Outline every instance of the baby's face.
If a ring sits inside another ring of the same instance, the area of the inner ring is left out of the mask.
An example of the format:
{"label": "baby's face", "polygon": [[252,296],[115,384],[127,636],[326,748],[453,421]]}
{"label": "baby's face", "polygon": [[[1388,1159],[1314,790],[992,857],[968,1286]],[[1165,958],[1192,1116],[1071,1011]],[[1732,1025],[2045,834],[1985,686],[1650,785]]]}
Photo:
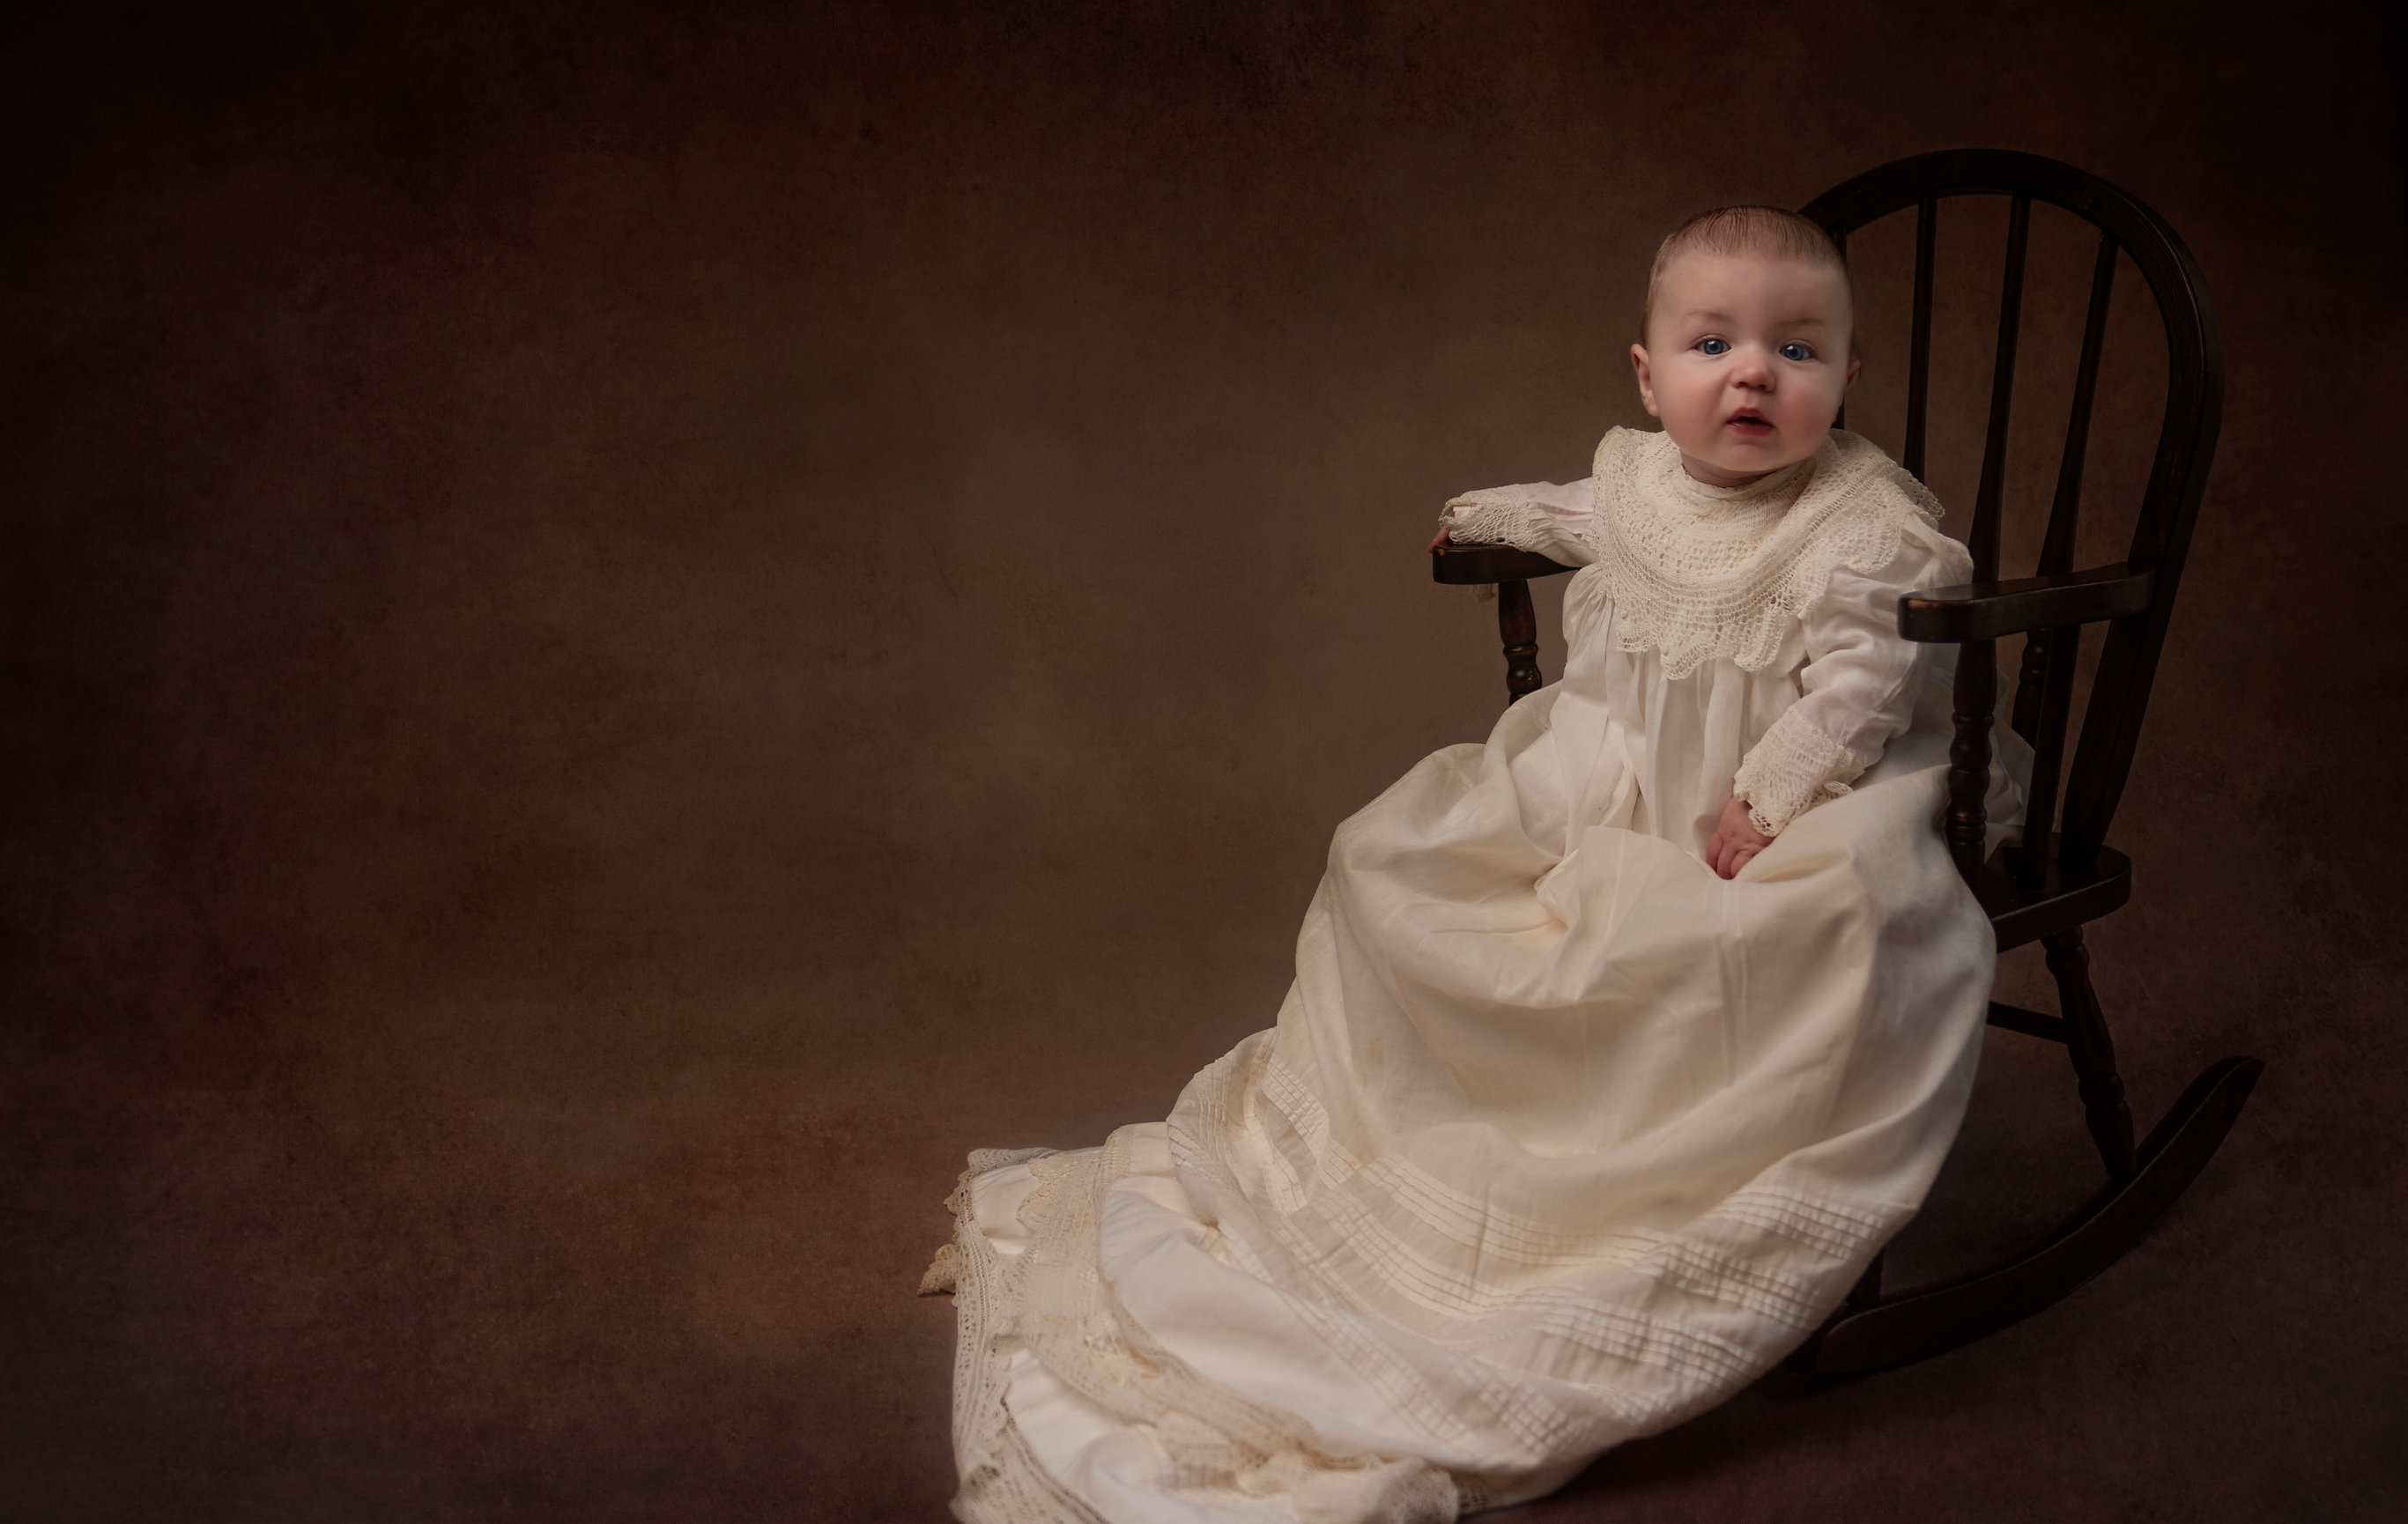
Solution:
{"label": "baby's face", "polygon": [[1845,278],[1836,269],[1791,258],[1694,252],[1677,257],[1659,278],[1646,344],[1632,346],[1639,385],[1648,412],[1661,419],[1692,477],[1717,486],[1737,486],[1810,456],[1824,441],[1856,367],[1850,354],[1853,315]]}

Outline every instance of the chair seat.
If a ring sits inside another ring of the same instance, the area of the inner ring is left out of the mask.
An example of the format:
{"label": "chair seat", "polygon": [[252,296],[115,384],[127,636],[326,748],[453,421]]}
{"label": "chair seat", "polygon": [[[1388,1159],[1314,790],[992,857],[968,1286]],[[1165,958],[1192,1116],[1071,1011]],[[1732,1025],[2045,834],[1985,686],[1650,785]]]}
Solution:
{"label": "chair seat", "polygon": [[1992,921],[1999,949],[2002,951],[2093,921],[2122,906],[2130,896],[2130,863],[2126,855],[2102,847],[2095,862],[2069,867],[2055,857],[2056,835],[2051,836],[2051,856],[2040,884],[2027,889],[2016,881],[2016,850],[2003,846],[1990,856],[1974,887],[1980,902]]}

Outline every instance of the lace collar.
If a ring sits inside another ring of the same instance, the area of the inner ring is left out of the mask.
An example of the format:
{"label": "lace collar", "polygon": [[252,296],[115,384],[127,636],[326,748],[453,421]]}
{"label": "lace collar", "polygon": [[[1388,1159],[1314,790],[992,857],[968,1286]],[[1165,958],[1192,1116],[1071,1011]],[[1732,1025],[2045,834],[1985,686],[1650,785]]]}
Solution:
{"label": "lace collar", "polygon": [[1914,518],[1934,525],[1943,510],[1929,491],[1861,436],[1835,430],[1808,459],[1738,488],[1717,488],[1689,478],[1668,435],[1616,428],[1599,444],[1595,462],[1596,509],[1590,527],[1598,575],[1615,606],[1616,643],[1625,650],[1658,650],[1669,677],[1684,677],[1713,658],[1727,658],[1747,672],[1759,671],[1777,655],[1788,621],[1801,617],[1838,568],[1874,573],[1895,557],[1906,523]]}
{"label": "lace collar", "polygon": [[1663,461],[1651,463],[1663,478],[1660,489],[1674,497],[1684,500],[1702,513],[1728,512],[1734,506],[1779,502],[1783,507],[1793,502],[1830,447],[1829,440],[1815,455],[1737,487],[1723,487],[1705,483],[1690,476],[1682,465],[1677,449],[1670,448],[1669,435],[1635,434],[1641,440],[1663,441],[1654,449]]}

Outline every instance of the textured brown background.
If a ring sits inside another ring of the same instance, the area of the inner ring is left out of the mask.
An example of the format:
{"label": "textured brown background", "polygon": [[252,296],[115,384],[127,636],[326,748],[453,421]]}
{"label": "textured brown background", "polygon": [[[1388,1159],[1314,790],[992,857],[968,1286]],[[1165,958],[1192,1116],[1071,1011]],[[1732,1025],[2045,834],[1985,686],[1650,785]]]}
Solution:
{"label": "textured brown background", "polygon": [[[394,7],[380,20],[318,4],[21,12],[6,38],[0,860],[0,1517],[53,1520],[939,1519],[947,1492],[951,1304],[910,1296],[968,1147],[1084,1142],[1167,1109],[1186,1075],[1272,1016],[1330,827],[1431,747],[1483,734],[1499,693],[1487,611],[1429,582],[1418,548],[1438,501],[1469,485],[1580,475],[1604,425],[1640,420],[1622,357],[1653,241],[1702,205],[1802,200],[1857,169],[1944,145],[2018,147],[2071,160],[2135,191],[2187,235],[2221,301],[2230,354],[2229,424],[2119,842],[2141,862],[2141,898],[2093,936],[2144,1122],[2210,1058],[2256,1051],[2270,1071],[2225,1154],[2139,1253],[2047,1316],[1928,1366],[1821,1393],[1770,1382],[1686,1429],[1616,1453],[1530,1519],[2391,1518],[2408,1503],[2402,1425],[2401,697],[2402,238],[2394,44],[2372,8],[1737,4],[1675,16],[1640,6]],[[2085,1176],[2078,1117],[2057,1049],[1994,1033],[1974,1122],[1906,1257],[1935,1264],[2045,1223]],[[1970,497],[1998,204],[1948,222],[1934,484]],[[2014,477],[2027,504],[2049,471],[2084,249],[2043,214]],[[2159,363],[2143,309],[2116,326],[2099,511],[2128,516]],[[1895,448],[1901,309],[1869,291],[1862,428]],[[1899,235],[1860,244],[1861,279],[1898,269]]]}

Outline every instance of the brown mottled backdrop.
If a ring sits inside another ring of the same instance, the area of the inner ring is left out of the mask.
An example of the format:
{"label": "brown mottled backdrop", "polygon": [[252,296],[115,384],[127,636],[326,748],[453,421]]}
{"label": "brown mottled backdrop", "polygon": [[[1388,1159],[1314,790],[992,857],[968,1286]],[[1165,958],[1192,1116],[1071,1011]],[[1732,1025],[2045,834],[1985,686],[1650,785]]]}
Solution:
{"label": "brown mottled backdrop", "polygon": [[[2093,935],[2143,1122],[2211,1058],[2255,1051],[2269,1072],[2225,1153],[2139,1252],[2057,1310],[1927,1366],[1817,1393],[1772,1381],[1683,1430],[1615,1453],[1530,1519],[2379,1519],[2404,1509],[2401,919],[2403,252],[2394,40],[2374,7],[1778,4],[1717,5],[403,6],[19,8],[5,32],[0,726],[0,1517],[27,1520],[939,1519],[949,1488],[950,1303],[911,1295],[968,1147],[1083,1142],[1168,1109],[1185,1075],[1273,1017],[1330,828],[1430,748],[1484,734],[1501,687],[1488,612],[1429,580],[1420,547],[1440,500],[1473,484],[1580,476],[1604,426],[1640,421],[1624,353],[1654,240],[1702,205],[1801,200],[1891,157],[1966,144],[2061,156],[2133,190],[2188,236],[2221,304],[2231,363],[2226,429],[2142,758],[2114,838],[2140,862],[2139,898]],[[1904,1257],[1935,1265],[2045,1224],[2088,1177],[2060,1052],[1995,1033],[1969,1136]],[[1996,277],[1994,201],[1946,224],[1934,485],[1969,499]],[[2014,478],[2028,507],[2051,475],[2086,249],[2042,211]],[[2131,280],[2113,339],[2099,511],[2128,517],[2162,359]],[[1895,448],[1903,330],[1897,230],[1859,240],[1871,358],[1858,424]]]}

